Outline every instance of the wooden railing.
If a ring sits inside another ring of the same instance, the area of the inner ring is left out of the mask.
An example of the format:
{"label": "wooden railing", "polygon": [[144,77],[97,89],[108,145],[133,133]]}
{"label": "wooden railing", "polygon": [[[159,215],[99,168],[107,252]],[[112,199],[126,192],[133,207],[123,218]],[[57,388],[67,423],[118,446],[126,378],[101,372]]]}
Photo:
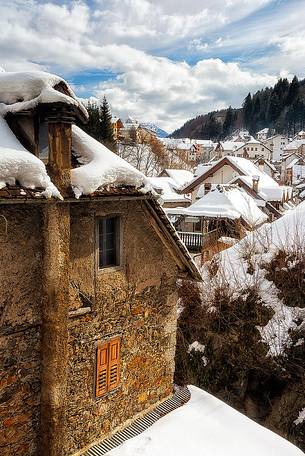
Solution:
{"label": "wooden railing", "polygon": [[203,235],[202,233],[192,232],[184,232],[178,231],[179,236],[186,246],[191,252],[200,252],[202,248],[203,239]]}
{"label": "wooden railing", "polygon": [[218,229],[215,229],[207,233],[193,232],[187,232],[177,231],[179,236],[186,246],[190,252],[198,252],[202,251],[204,247],[214,242],[220,237],[220,233]]}

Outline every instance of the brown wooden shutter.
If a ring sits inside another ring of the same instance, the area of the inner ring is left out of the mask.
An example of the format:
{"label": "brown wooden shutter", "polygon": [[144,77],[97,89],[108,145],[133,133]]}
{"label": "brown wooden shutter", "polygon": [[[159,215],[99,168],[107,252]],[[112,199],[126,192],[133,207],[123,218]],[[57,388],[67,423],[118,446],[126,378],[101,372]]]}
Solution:
{"label": "brown wooden shutter", "polygon": [[117,386],[119,382],[120,372],[119,366],[120,362],[120,338],[117,338],[110,341],[108,351],[109,351],[108,370],[108,391],[114,390],[113,389]]}
{"label": "brown wooden shutter", "polygon": [[97,351],[97,357],[96,380],[96,396],[99,397],[107,392],[107,372],[109,353],[109,343],[105,343],[98,346]]}

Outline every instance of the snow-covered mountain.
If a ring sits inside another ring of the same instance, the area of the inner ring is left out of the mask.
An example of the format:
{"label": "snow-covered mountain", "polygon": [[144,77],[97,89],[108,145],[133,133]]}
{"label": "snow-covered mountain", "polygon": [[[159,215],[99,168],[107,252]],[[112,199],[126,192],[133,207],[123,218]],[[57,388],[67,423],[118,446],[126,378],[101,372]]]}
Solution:
{"label": "snow-covered mountain", "polygon": [[151,130],[156,133],[158,137],[163,138],[167,137],[168,135],[168,133],[156,125],[152,123],[146,122],[141,122],[140,126],[141,125],[144,128]]}

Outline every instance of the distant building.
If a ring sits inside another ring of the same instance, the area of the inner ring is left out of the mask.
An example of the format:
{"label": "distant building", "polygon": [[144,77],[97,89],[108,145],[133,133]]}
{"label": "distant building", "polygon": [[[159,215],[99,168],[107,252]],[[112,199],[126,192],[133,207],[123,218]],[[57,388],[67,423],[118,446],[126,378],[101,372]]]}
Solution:
{"label": "distant building", "polygon": [[267,160],[271,160],[272,152],[270,148],[261,142],[252,137],[251,136],[250,140],[241,146],[236,150],[234,155],[238,157],[249,158],[247,159],[254,160],[259,158],[263,158]]}
{"label": "distant building", "polygon": [[277,174],[277,170],[275,166],[270,162],[263,158],[260,158],[256,160],[255,159],[254,163],[259,169],[268,175],[273,178],[275,178]]}
{"label": "distant building", "polygon": [[261,130],[256,133],[256,136],[258,140],[262,142],[266,141],[269,133],[269,128],[265,128]]}
{"label": "distant building", "polygon": [[235,156],[237,150],[244,146],[245,142],[241,141],[220,141],[222,142],[218,142],[214,148],[214,154],[216,158],[222,158],[226,156]]}
{"label": "distant building", "polygon": [[253,230],[268,220],[268,216],[258,207],[254,199],[245,191],[237,185],[216,185],[206,194],[196,201],[190,206],[186,208],[179,207],[165,210],[170,217],[175,217],[175,225],[180,235],[190,250],[196,250],[199,238],[202,242],[202,253],[203,261],[209,259],[216,253],[228,247],[234,240],[241,239],[245,234],[246,230]]}
{"label": "distant building", "polygon": [[284,147],[283,151],[283,155],[284,157],[287,155],[294,153],[304,156],[305,156],[305,139],[294,139],[294,140],[290,142]]}
{"label": "distant building", "polygon": [[280,134],[276,134],[272,136],[263,141],[264,145],[272,151],[271,158],[272,161],[279,161],[282,159],[284,152],[285,147],[288,145],[289,141],[288,137],[285,135]]}
{"label": "distant building", "polygon": [[115,116],[112,119],[113,136],[115,140],[116,141],[120,139],[121,137],[121,131],[124,127],[123,123],[121,119]]}
{"label": "distant building", "polygon": [[292,189],[289,187],[281,186],[271,177],[249,160],[244,158],[228,156],[217,161],[201,167],[198,173],[191,182],[182,187],[181,192],[186,193],[191,193],[193,203],[211,190],[215,185],[222,184],[232,184],[236,183],[246,190],[257,202],[259,206],[266,209],[266,213],[279,218],[282,214],[278,209],[283,208],[283,203],[292,199]]}

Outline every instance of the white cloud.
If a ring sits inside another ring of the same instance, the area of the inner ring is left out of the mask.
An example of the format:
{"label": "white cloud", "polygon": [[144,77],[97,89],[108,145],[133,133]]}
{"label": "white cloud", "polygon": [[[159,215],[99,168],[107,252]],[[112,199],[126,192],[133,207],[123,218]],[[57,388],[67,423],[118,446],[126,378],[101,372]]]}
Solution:
{"label": "white cloud", "polygon": [[208,111],[223,108],[229,105],[240,106],[242,99],[249,90],[253,91],[276,82],[276,77],[267,75],[261,75],[242,70],[237,63],[225,63],[218,59],[208,59],[199,61],[196,65],[191,66],[183,62],[174,62],[164,58],[154,58],[147,55],[143,61],[144,67],[139,66],[124,72],[114,81],[101,83],[95,92],[97,96],[101,97],[105,94],[110,102],[113,109],[116,113],[124,117],[131,113],[141,120],[147,120],[159,123],[161,127],[170,131],[182,125],[186,119]]}
{"label": "white cloud", "polygon": [[104,42],[127,43],[138,48],[146,50],[166,47],[185,39],[198,37],[231,22],[239,20],[265,5],[271,2],[271,0],[229,0],[187,0],[153,0],[97,0],[96,3],[101,6],[101,11],[96,11],[94,15],[98,22]]}
{"label": "white cloud", "polygon": [[[190,117],[214,109],[218,109],[229,105],[238,106],[246,93],[274,83],[276,73],[287,72],[289,64],[297,66],[303,59],[303,34],[299,33],[298,11],[294,9],[287,16],[290,26],[296,25],[294,29],[297,42],[283,28],[284,18],[279,18],[269,34],[271,20],[263,17],[254,25],[242,27],[239,22],[234,34],[228,37],[221,35],[222,27],[242,19],[272,1],[270,0],[195,0],[97,0],[91,3],[67,1],[63,4],[48,2],[39,3],[35,0],[1,0],[0,5],[0,63],[6,70],[13,71],[24,69],[43,69],[57,72],[67,76],[72,73],[99,69],[112,71],[118,75],[114,80],[98,84],[94,91],[96,95],[106,93],[114,109],[121,115],[130,114],[149,121],[153,121],[170,130],[179,126]],[[257,62],[251,71],[235,63],[225,63],[219,59],[204,59],[193,65],[150,54],[153,49],[174,49],[184,43],[185,49],[200,51],[240,46],[257,46],[264,40],[277,47],[277,53],[266,61]],[[79,93],[86,92],[81,83]],[[274,69],[269,65],[274,61]],[[272,76],[266,74],[265,67]],[[213,39],[208,36],[214,32]]]}

